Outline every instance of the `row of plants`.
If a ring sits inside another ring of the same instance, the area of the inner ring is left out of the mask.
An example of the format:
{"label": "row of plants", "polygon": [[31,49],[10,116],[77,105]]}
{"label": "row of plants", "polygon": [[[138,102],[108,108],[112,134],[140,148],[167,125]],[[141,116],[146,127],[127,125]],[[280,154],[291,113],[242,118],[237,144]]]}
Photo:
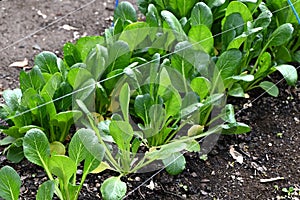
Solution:
{"label": "row of plants", "polygon": [[[244,1],[212,0],[201,1],[191,0],[166,1],[162,0],[138,0],[139,9],[146,17],[144,21],[138,21],[137,12],[131,4],[125,1],[120,3],[114,12],[114,26],[105,30],[104,36],[90,36],[81,38],[75,43],[66,43],[63,48],[63,60],[50,52],[43,52],[36,56],[32,70],[20,73],[20,89],[3,91],[5,103],[0,105],[0,116],[5,122],[0,125],[1,130],[6,136],[0,143],[7,146],[4,153],[11,162],[19,162],[24,158],[44,169],[49,179],[39,187],[36,199],[52,199],[54,194],[60,199],[77,199],[83,184],[88,174],[101,172],[107,169],[118,172],[120,176],[107,178],[100,187],[103,199],[121,199],[126,195],[127,187],[121,178],[129,174],[153,170],[163,167],[172,175],[180,174],[185,168],[184,152],[201,152],[199,140],[213,134],[242,134],[250,131],[250,127],[243,123],[236,121],[233,106],[225,103],[227,96],[246,98],[249,90],[260,87],[273,96],[278,96],[278,87],[265,78],[277,70],[281,73],[289,85],[294,85],[297,80],[297,69],[288,63],[300,61],[300,52],[299,27],[292,10],[287,8],[277,11],[288,4],[282,1],[242,0]],[[0,196],[5,199],[18,199],[21,182],[16,172],[8,165],[0,169]],[[76,173],[79,165],[83,165],[83,174],[79,178]]]}

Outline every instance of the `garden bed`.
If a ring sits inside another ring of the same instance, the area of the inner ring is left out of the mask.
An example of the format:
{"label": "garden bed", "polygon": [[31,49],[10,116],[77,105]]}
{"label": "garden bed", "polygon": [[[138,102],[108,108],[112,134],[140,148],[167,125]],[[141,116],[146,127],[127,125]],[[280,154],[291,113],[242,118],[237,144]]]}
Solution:
{"label": "garden bed", "polygon": [[[283,82],[279,83],[280,95],[277,99],[266,95],[261,96],[263,90],[256,90],[250,93],[250,99],[228,99],[237,105],[236,112],[241,111],[238,115],[237,119],[251,126],[252,130],[249,134],[233,136],[222,136],[206,161],[201,160],[194,154],[186,154],[187,166],[181,175],[171,176],[164,171],[159,173],[146,183],[142,183],[149,179],[155,172],[143,174],[133,174],[124,179],[128,186],[128,193],[134,192],[128,195],[127,199],[211,199],[215,198],[224,199],[274,199],[287,196],[287,192],[282,192],[283,188],[293,187],[297,192],[292,192],[291,198],[300,198],[296,195],[300,187],[300,157],[299,153],[300,113],[300,83],[298,80],[297,86],[291,88]],[[49,24],[72,10],[76,9],[85,4],[85,1],[59,1],[52,5],[31,0],[24,3],[9,1],[1,1],[1,18],[6,20],[1,20],[1,38],[5,38],[0,43],[1,49],[6,48],[1,52],[0,83],[0,89],[12,89],[18,86],[19,69],[14,67],[7,67],[13,62],[22,60],[25,58],[29,59],[28,67],[32,66],[34,55],[43,50],[49,50],[61,55],[61,47],[67,41],[74,41],[74,35],[90,35],[101,34],[105,28],[111,25],[111,18],[114,6],[112,1],[104,2],[97,1],[85,8],[79,10],[31,37],[8,48],[6,47],[24,36]],[[47,179],[42,169],[24,160],[18,164],[12,164],[1,154],[0,161],[0,168],[6,165],[11,165],[22,178],[21,199],[33,199],[39,185]],[[100,199],[99,191],[101,184],[111,173],[105,172],[97,175],[89,175],[85,183],[79,199]],[[231,145],[242,154],[244,159],[242,164],[237,163],[230,154]],[[284,177],[284,179],[260,184],[261,179],[277,178]],[[279,82],[281,78],[280,74],[275,74],[273,82]],[[65,30],[71,27],[78,30]],[[45,20],[42,14],[46,15]]]}

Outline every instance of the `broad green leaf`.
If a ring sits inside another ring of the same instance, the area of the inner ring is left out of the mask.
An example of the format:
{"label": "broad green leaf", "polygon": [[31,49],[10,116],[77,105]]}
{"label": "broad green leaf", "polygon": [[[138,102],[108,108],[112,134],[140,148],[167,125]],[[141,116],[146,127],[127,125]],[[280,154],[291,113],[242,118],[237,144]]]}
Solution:
{"label": "broad green leaf", "polygon": [[198,0],[177,0],[177,5],[179,12],[180,16],[183,17],[188,16],[191,10],[194,6],[197,1]]}
{"label": "broad green leaf", "polygon": [[84,165],[83,172],[84,174],[93,173],[102,162],[100,161],[90,153],[88,152],[87,151],[86,157],[84,161]]}
{"label": "broad green leaf", "polygon": [[[24,135],[24,133],[20,133],[19,128],[20,130],[19,126],[11,126],[13,127],[8,127],[10,128],[6,129],[1,130],[1,132],[8,136],[10,136],[16,139],[17,138],[22,138]],[[22,126],[20,127],[23,127],[23,123]]]}
{"label": "broad green leaf", "polygon": [[66,151],[66,149],[64,145],[60,142],[59,141],[55,141],[51,143],[50,146],[50,151],[51,155],[65,155]]}
{"label": "broad green leaf", "polygon": [[104,39],[103,36],[85,36],[87,37],[82,37],[78,39],[75,45],[78,51],[81,55],[81,59],[84,63],[88,54],[96,45],[97,44],[102,44],[104,43]]}
{"label": "broad green leaf", "polygon": [[134,133],[132,128],[129,122],[121,121],[112,121],[110,124],[109,131],[110,129],[110,134],[113,138],[119,149],[124,150],[129,150],[130,146],[130,142],[132,138]]}
{"label": "broad green leaf", "polygon": [[14,142],[14,143],[10,145],[6,156],[8,160],[14,163],[19,163],[22,159],[23,161],[24,155],[22,146],[17,146],[16,143],[17,141]]}
{"label": "broad green leaf", "polygon": [[213,21],[213,15],[211,9],[203,2],[198,2],[194,7],[191,13],[191,19],[190,17],[191,25],[193,26],[202,25],[202,24],[207,26],[210,29],[212,25]]}
{"label": "broad green leaf", "polygon": [[294,86],[297,82],[298,78],[298,74],[296,68],[294,66],[290,65],[282,65],[274,67],[281,73],[289,85],[290,85]]}
{"label": "broad green leaf", "polygon": [[292,24],[287,23],[278,27],[272,34],[269,39],[268,44],[269,47],[275,46],[279,46],[284,44],[288,42],[291,39],[294,29],[292,25]]}
{"label": "broad green leaf", "polygon": [[163,18],[166,22],[168,25],[172,30],[178,41],[183,41],[187,38],[185,33],[179,21],[178,20],[171,12],[165,10],[161,12],[161,14]]}
{"label": "broad green leaf", "polygon": [[274,83],[268,81],[264,81],[260,83],[259,86],[269,94],[272,96],[277,97],[278,97],[279,93],[279,89],[278,88]]}
{"label": "broad green leaf", "polygon": [[224,4],[226,0],[206,0],[207,4],[210,8],[217,7],[218,7]]}
{"label": "broad green leaf", "polygon": [[222,111],[222,119],[226,122],[231,124],[236,123],[235,115],[234,110],[234,108],[232,104],[227,104],[223,110]]}
{"label": "broad green leaf", "polygon": [[148,11],[146,15],[146,21],[150,26],[151,27],[160,27],[161,25],[161,20],[157,9],[153,4],[149,4],[148,9]]}
{"label": "broad green leaf", "polygon": [[201,100],[205,99],[210,92],[211,88],[211,84],[209,80],[204,77],[198,77],[194,78],[191,82],[191,86],[192,90],[198,94],[200,98],[200,100]]}
{"label": "broad green leaf", "polygon": [[[150,29],[148,28],[149,26],[147,23],[143,22],[136,22],[131,24],[130,24],[124,29],[119,38],[119,40],[121,40],[125,42],[129,45],[131,51],[135,50],[138,46],[138,45],[142,44],[148,35]],[[143,46],[145,46],[144,44]]]}
{"label": "broad green leaf", "polygon": [[128,83],[125,83],[121,89],[120,92],[119,101],[120,105],[124,120],[127,122],[129,122],[129,109],[130,93],[130,89]]}
{"label": "broad green leaf", "polygon": [[[23,95],[22,100],[22,104],[27,106],[30,110],[32,114],[36,117],[41,126],[42,127],[47,126],[46,121],[47,111],[47,107],[43,105],[46,103],[44,99],[32,88],[30,88],[24,92]],[[52,114],[51,112],[50,114]]]}
{"label": "broad green leaf", "polygon": [[8,145],[13,143],[16,139],[15,138],[10,136],[6,136],[6,137],[0,140],[0,146]]}
{"label": "broad green leaf", "polygon": [[[170,88],[171,88],[170,91],[171,94],[169,95],[164,95],[164,102],[166,113],[166,119],[170,118],[168,117],[173,117],[177,115],[180,111],[181,105],[181,97],[177,90],[176,89],[169,87]],[[166,93],[169,93],[169,91],[166,91]]]}
{"label": "broad green leaf", "polygon": [[86,66],[86,69],[90,72],[94,79],[94,80],[98,80],[102,75],[108,66],[107,65],[108,52],[107,48],[101,45],[97,44],[96,44],[95,48],[90,51],[87,57],[85,62]]}
{"label": "broad green leaf", "polygon": [[225,51],[230,43],[238,36],[242,34],[244,30],[244,22],[242,17],[240,13],[233,13],[226,17],[223,25],[222,28],[223,33],[222,34],[222,39],[223,51]]}
{"label": "broad green leaf", "polygon": [[[198,141],[194,140],[190,140],[192,141],[187,142],[187,145],[186,150],[190,152],[199,152],[200,150],[200,143],[199,145]],[[203,131],[203,129],[205,127],[202,126],[200,126]]]}
{"label": "broad green leaf", "polygon": [[178,153],[173,153],[167,158],[163,160],[162,160],[166,169],[167,172],[172,175],[177,175],[181,173],[185,168],[185,166],[186,162],[184,157],[181,153],[177,152]]}
{"label": "broad green leaf", "polygon": [[229,95],[232,96],[236,97],[240,97],[244,98],[245,96],[244,90],[240,84],[238,83],[234,83],[230,88],[228,92]]}
{"label": "broad green leaf", "polygon": [[76,173],[77,167],[74,161],[70,158],[66,156],[62,155],[53,155],[49,160],[49,168],[52,174],[53,174],[62,180],[63,180],[64,184],[67,184],[72,176]]}
{"label": "broad green leaf", "polygon": [[150,108],[152,104],[152,99],[149,93],[144,95],[138,95],[135,100],[134,103],[134,109],[136,114],[143,120],[145,124],[148,124],[149,122],[149,117],[147,113],[147,112]]}
{"label": "broad green leaf", "polygon": [[243,123],[237,122],[237,123],[226,125],[222,125],[223,131],[222,129],[222,134],[241,134],[246,133],[251,131],[251,128],[247,125]]}
{"label": "broad green leaf", "polygon": [[71,85],[67,82],[65,81],[61,83],[59,88],[58,89],[55,93],[54,97],[52,98],[56,100],[54,103],[57,110],[60,111],[65,111],[69,110],[72,104],[73,98],[72,100],[72,95],[73,89]]}
{"label": "broad green leaf", "polygon": [[224,80],[226,79],[235,75],[236,75],[239,70],[240,64],[242,58],[242,54],[239,50],[233,49],[232,49],[223,53],[219,58],[216,64],[216,67],[218,71],[217,74],[218,74],[217,78],[215,81],[223,81],[218,79],[220,75],[222,79],[223,79],[225,87],[231,82],[228,80]]}
{"label": "broad green leaf", "polygon": [[20,192],[21,182],[20,177],[17,173],[12,167],[8,166],[5,166],[1,168],[0,173],[0,197],[6,200],[18,200]]}
{"label": "broad green leaf", "polygon": [[23,144],[24,154],[27,159],[31,162],[44,168],[47,168],[48,161],[50,156],[50,145],[46,136],[41,130],[37,129],[30,129],[26,134],[23,140]]}
{"label": "broad green leaf", "polygon": [[162,145],[160,149],[158,150],[153,151],[149,152],[146,153],[145,157],[151,159],[156,159],[163,160],[169,158],[172,153],[180,152],[186,149],[187,146],[186,143],[180,143],[176,142],[171,143],[173,142],[166,144]]}
{"label": "broad green leaf", "polygon": [[22,91],[23,92],[30,88],[32,88],[38,91],[40,91],[44,85],[45,84],[45,80],[39,67],[38,66],[34,66],[31,70],[30,72],[26,73],[25,71],[21,71],[20,74],[20,87]]}
{"label": "broad green leaf", "polygon": [[[225,19],[230,15],[234,13],[239,13],[242,17],[244,22],[252,21],[253,20],[251,11],[248,8],[244,3],[237,1],[234,1],[230,2],[226,9],[225,18]],[[243,25],[241,24],[242,26],[246,24],[243,23]],[[223,24],[223,21],[222,22]]]}
{"label": "broad green leaf", "polygon": [[81,55],[77,48],[76,47],[73,43],[69,43],[69,42],[65,44],[63,48],[64,60],[67,64],[70,67],[77,63],[81,63],[82,62]]}
{"label": "broad green leaf", "polygon": [[259,66],[258,71],[254,74],[255,76],[255,78],[257,78],[261,76],[263,77],[267,75],[271,67],[272,63],[272,58],[270,53],[269,52],[265,52],[260,56],[259,61]]}
{"label": "broad green leaf", "polygon": [[16,111],[19,107],[21,102],[22,94],[21,90],[19,89],[15,89],[13,90],[5,90],[2,95],[4,100],[5,100],[6,105],[13,111]]}
{"label": "broad green leaf", "polygon": [[125,42],[121,41],[116,41],[108,50],[109,56],[108,60],[109,70],[111,72],[117,69],[123,69],[129,65],[130,63],[131,54],[130,53],[130,49],[129,45]]}
{"label": "broad green leaf", "polygon": [[124,1],[122,3],[121,1],[116,9],[115,8],[114,15],[114,22],[118,19],[120,18],[123,22],[123,23],[128,20],[132,22],[136,22],[137,20],[137,14],[135,10],[135,9],[131,3]]}
{"label": "broad green leaf", "polygon": [[123,198],[125,196],[127,189],[126,183],[122,182],[119,177],[110,177],[104,181],[100,189],[101,191],[102,196],[104,200],[119,200]]}
{"label": "broad green leaf", "polygon": [[231,79],[240,81],[241,79],[241,81],[250,82],[254,80],[254,76],[253,75],[245,74],[240,74],[242,75],[238,75],[230,77]]}
{"label": "broad green leaf", "polygon": [[193,26],[190,30],[188,34],[189,39],[193,45],[197,50],[202,50],[209,54],[211,53],[214,48],[214,39],[210,30],[206,25],[196,25],[198,26]]}
{"label": "broad green leaf", "polygon": [[99,161],[101,162],[104,156],[105,151],[104,147],[100,144],[98,138],[95,134],[94,131],[87,129],[81,129],[77,131],[77,133],[82,143],[88,152]]}
{"label": "broad green leaf", "polygon": [[52,200],[54,194],[55,186],[55,182],[53,180],[49,180],[43,183],[43,184],[39,186],[39,188],[37,192],[36,200]]}
{"label": "broad green leaf", "polygon": [[43,73],[56,74],[54,73],[59,72],[59,69],[57,63],[57,57],[54,53],[46,51],[43,52],[39,54],[35,57],[34,64],[38,66],[42,73]]}
{"label": "broad green leaf", "polygon": [[67,79],[70,84],[74,89],[78,89],[79,88],[81,84],[90,79],[93,77],[89,71],[85,68],[79,67],[81,68],[73,68],[68,72],[68,76]]}
{"label": "broad green leaf", "polygon": [[278,64],[282,64],[291,62],[293,61],[292,56],[290,51],[287,47],[282,45],[282,46],[277,47],[277,51],[275,57],[275,58]]}
{"label": "broad green leaf", "polygon": [[76,163],[76,166],[78,166],[85,158],[87,154],[87,152],[83,144],[80,139],[78,132],[76,132],[72,137],[71,141],[69,145],[68,152],[69,157]]}

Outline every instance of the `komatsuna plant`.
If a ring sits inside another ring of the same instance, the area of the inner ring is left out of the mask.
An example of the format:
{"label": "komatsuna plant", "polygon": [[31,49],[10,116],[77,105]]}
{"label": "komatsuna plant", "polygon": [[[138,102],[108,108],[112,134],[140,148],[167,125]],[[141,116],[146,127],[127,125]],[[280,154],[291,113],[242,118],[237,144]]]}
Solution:
{"label": "komatsuna plant", "polygon": [[44,131],[50,142],[63,143],[67,138],[70,133],[70,129],[74,122],[83,114],[77,110],[71,110],[72,98],[70,94],[73,90],[67,79],[68,69],[61,59],[57,58],[56,55],[50,52],[43,52],[35,57],[35,65],[30,72],[21,71],[20,76],[20,89],[10,90],[4,91],[3,96],[5,103],[0,105],[1,109],[1,117],[8,122],[8,126],[1,129],[1,131],[8,136],[0,142],[4,145],[10,144],[10,146],[6,148],[8,158],[15,162],[19,162],[24,156],[22,152],[22,140],[26,132],[34,127]]}
{"label": "komatsuna plant", "polygon": [[[99,167],[104,155],[104,149],[92,135],[90,130],[84,129],[78,130],[73,136],[68,149],[68,156],[59,154],[56,151],[50,152],[50,143],[49,143],[45,133],[39,129],[30,129],[24,137],[23,144],[25,157],[31,162],[43,168],[49,179],[39,186],[36,197],[36,200],[53,199],[54,193],[60,200],[74,200],[78,199],[80,191],[88,174],[93,172],[96,168],[98,173],[102,166]],[[0,196],[6,200],[12,199],[13,200],[17,200],[19,196],[21,184],[20,178],[16,172],[10,166],[5,166],[0,171],[0,178],[3,179],[0,184]],[[83,171],[80,182],[77,179],[77,170],[80,164],[83,164]],[[83,143],[90,143],[87,150],[83,144]]]}

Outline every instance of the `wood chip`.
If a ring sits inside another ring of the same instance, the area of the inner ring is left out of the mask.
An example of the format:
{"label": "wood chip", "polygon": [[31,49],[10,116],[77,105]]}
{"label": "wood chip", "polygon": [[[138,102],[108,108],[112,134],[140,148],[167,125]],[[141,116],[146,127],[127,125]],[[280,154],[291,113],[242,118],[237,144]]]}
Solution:
{"label": "wood chip", "polygon": [[18,61],[13,63],[8,66],[10,67],[14,67],[23,68],[27,66],[28,66],[28,59],[26,58],[22,61]]}
{"label": "wood chip", "polygon": [[71,31],[69,30],[78,30],[78,28],[70,26],[71,25],[68,25],[66,24],[61,27],[65,30]]}
{"label": "wood chip", "polygon": [[276,178],[262,179],[260,179],[261,184],[262,183],[265,183],[272,182],[280,180],[284,180],[284,177],[276,177]]}
{"label": "wood chip", "polygon": [[236,162],[240,163],[241,165],[243,162],[243,158],[242,154],[238,152],[234,149],[233,145],[231,145],[230,148],[229,152],[233,158],[234,160],[235,158]]}

